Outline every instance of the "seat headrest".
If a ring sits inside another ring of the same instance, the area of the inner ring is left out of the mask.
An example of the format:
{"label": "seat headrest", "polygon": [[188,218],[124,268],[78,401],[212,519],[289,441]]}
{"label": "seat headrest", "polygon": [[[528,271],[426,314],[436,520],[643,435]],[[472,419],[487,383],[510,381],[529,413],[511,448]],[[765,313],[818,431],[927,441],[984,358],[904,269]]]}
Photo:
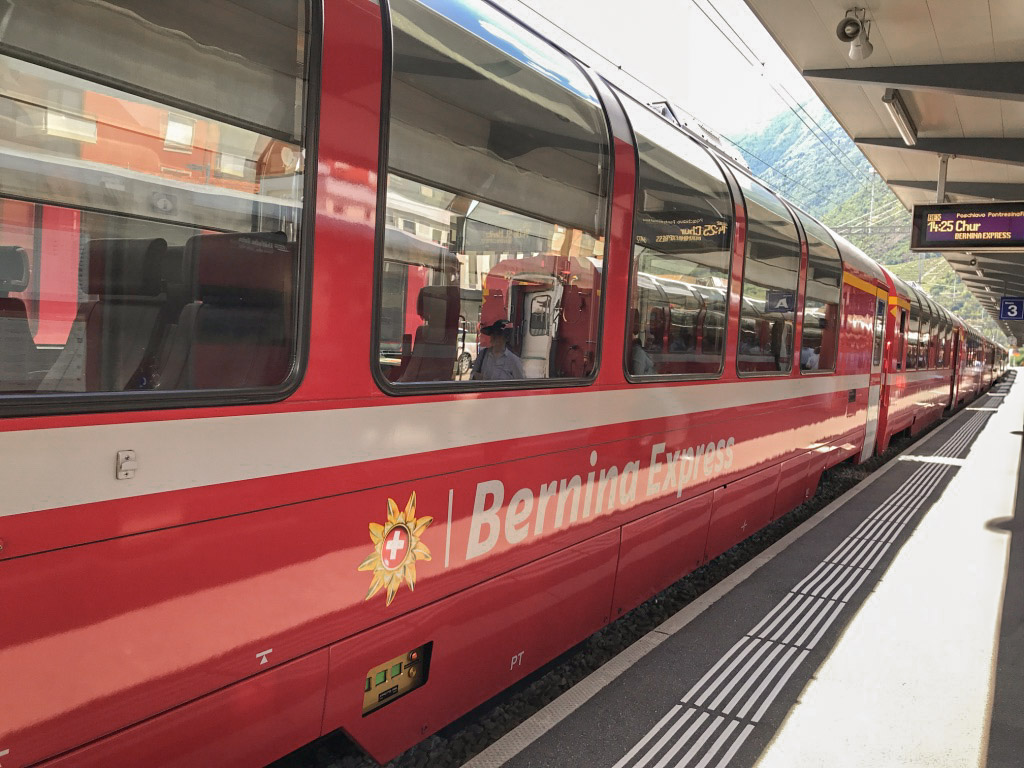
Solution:
{"label": "seat headrest", "polygon": [[191,271],[187,275],[184,265],[184,246],[167,247],[161,266],[161,275],[162,279],[165,284],[176,284],[191,280]]}
{"label": "seat headrest", "polygon": [[283,233],[240,233],[192,236],[185,246],[185,264],[194,264],[196,269],[198,298],[205,303],[253,306],[282,306],[288,302],[293,292],[296,253],[295,244],[287,241]]}
{"label": "seat headrest", "polygon": [[28,286],[29,281],[28,266],[28,258],[24,248],[17,246],[0,246],[0,292],[4,293],[11,292],[19,292],[25,290]]}
{"label": "seat headrest", "polygon": [[157,296],[162,292],[161,279],[164,258],[168,243],[162,238],[142,238],[138,239],[94,239],[88,243],[89,265],[89,276],[88,293],[111,296]]}
{"label": "seat headrest", "polygon": [[446,286],[425,286],[419,290],[417,298],[417,312],[421,317],[426,318],[428,312],[433,313],[439,305],[447,308],[448,303],[453,301],[458,305],[460,298],[457,286],[453,290]]}

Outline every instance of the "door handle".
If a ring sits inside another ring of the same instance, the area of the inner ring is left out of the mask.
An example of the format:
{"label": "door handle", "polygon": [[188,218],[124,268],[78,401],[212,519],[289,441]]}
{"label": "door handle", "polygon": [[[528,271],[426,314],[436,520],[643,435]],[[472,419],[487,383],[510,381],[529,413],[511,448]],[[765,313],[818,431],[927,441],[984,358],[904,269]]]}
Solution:
{"label": "door handle", "polygon": [[856,401],[857,391],[856,389],[850,389],[848,393],[848,403],[852,403]]}

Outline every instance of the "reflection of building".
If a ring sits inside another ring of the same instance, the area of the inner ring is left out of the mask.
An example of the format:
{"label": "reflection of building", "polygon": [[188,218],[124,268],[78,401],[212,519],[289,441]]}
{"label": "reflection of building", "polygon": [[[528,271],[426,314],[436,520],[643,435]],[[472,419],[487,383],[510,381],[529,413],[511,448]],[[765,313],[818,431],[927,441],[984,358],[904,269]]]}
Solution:
{"label": "reflection of building", "polygon": [[23,247],[29,262],[29,288],[14,295],[24,300],[33,337],[38,345],[63,345],[76,313],[88,239],[162,236],[171,246],[181,247],[193,233],[217,231],[283,231],[290,240],[297,236],[302,189],[302,152],[298,145],[212,119],[199,117],[152,101],[7,56],[0,56],[0,190],[5,195],[48,203],[0,199],[0,245]]}

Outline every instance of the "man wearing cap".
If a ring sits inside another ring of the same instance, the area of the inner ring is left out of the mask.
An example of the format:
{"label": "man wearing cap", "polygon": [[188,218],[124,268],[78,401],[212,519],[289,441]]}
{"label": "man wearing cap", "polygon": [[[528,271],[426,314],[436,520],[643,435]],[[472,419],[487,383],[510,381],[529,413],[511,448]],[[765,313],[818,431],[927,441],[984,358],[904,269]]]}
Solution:
{"label": "man wearing cap", "polygon": [[473,366],[472,379],[477,380],[498,380],[521,379],[525,378],[523,365],[519,357],[506,348],[506,331],[512,326],[504,320],[497,320],[489,325],[480,328],[480,332],[490,337],[490,345],[482,348]]}

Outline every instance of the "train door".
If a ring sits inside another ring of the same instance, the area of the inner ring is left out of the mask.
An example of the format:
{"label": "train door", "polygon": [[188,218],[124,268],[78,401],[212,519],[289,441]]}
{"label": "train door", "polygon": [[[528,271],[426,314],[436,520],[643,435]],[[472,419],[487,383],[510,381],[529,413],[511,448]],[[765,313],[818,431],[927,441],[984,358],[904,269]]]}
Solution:
{"label": "train door", "polygon": [[884,331],[888,298],[888,293],[878,292],[876,299],[873,332],[873,344],[869,382],[869,396],[868,401],[866,429],[860,461],[865,461],[873,455],[878,427],[879,401],[883,382],[882,364],[884,340]]}
{"label": "train door", "polygon": [[960,349],[960,328],[953,328],[952,355],[952,359],[951,363],[952,375],[950,394],[950,411],[956,408],[959,391],[961,354]]}
{"label": "train door", "polygon": [[557,314],[554,310],[558,303],[559,285],[552,289],[532,291],[525,295],[524,308],[525,319],[521,350],[521,357],[526,378],[548,378],[552,348],[557,329]]}

